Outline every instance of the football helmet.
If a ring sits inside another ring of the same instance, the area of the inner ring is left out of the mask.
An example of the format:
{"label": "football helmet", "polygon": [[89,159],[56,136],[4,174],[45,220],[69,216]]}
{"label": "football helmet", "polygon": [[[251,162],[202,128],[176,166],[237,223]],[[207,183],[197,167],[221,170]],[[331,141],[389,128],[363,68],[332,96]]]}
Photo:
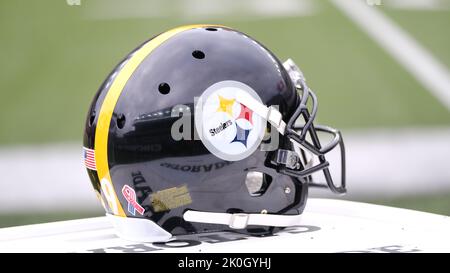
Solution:
{"label": "football helmet", "polygon": [[[260,43],[243,33],[228,27],[215,25],[189,25],[164,32],[143,43],[122,60],[109,75],[98,90],[89,109],[84,130],[84,161],[92,184],[119,236],[134,241],[158,242],[167,241],[177,235],[228,230],[259,235],[269,234],[282,228],[300,224],[299,218],[305,207],[309,186],[326,187],[339,194],[345,193],[345,157],[343,140],[340,132],[332,128],[313,124],[317,111],[317,98],[308,86],[302,73],[292,60],[281,63],[277,57]],[[341,153],[340,183],[330,174],[330,165],[325,156],[334,148]],[[318,182],[311,176],[315,173],[323,173],[326,182]],[[329,134],[327,144],[323,145],[318,137],[323,134]]]}

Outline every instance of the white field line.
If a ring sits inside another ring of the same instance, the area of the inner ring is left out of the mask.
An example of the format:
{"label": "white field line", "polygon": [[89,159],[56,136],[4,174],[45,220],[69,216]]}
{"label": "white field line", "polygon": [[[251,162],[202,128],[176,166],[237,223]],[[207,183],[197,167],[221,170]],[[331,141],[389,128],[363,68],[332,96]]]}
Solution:
{"label": "white field line", "polygon": [[317,6],[315,2],[311,0],[279,0],[275,1],[271,0],[217,0],[213,1],[209,0],[184,0],[172,1],[154,0],[134,0],[132,4],[126,1],[110,0],[97,0],[86,4],[84,11],[87,18],[97,20],[123,19],[136,18],[162,18],[169,17],[180,18],[186,20],[220,20],[228,18],[238,19],[244,21],[259,20],[264,17],[272,18],[281,17],[306,16],[315,14]]}
{"label": "white field line", "polygon": [[46,144],[46,145],[6,147],[0,149],[0,212],[36,210],[62,210],[77,211],[85,209],[102,209],[98,202],[90,184],[87,172],[83,165],[81,144],[70,143]]}
{"label": "white field line", "polygon": [[[348,199],[365,197],[376,198],[409,194],[433,193],[450,190],[450,128],[421,129],[374,130],[353,132],[343,132],[347,154]],[[4,212],[36,210],[64,210],[95,209],[101,212],[102,208],[97,200],[82,162],[81,144],[77,143],[53,144],[35,146],[5,147],[0,148],[0,213]],[[332,165],[332,170],[337,170],[338,156],[334,153],[328,157]],[[321,190],[321,195],[326,191]]]}
{"label": "white field line", "polygon": [[412,37],[382,13],[378,11],[376,6],[370,6],[364,1],[334,0],[330,1],[345,14],[383,48],[409,72],[444,105],[450,110],[450,73],[446,66],[441,63],[436,59]]}
{"label": "white field line", "polygon": [[412,10],[433,11],[443,11],[450,10],[450,1],[446,0],[382,0],[381,4],[387,6],[391,8],[403,10]]}
{"label": "white field line", "polygon": [[[346,197],[350,199],[356,199],[367,198],[374,199],[386,197],[440,193],[450,192],[450,128],[407,128],[403,129],[372,129],[363,131],[343,132],[346,150],[347,176],[348,193]],[[331,163],[333,174],[337,173],[339,160],[337,153],[333,153],[327,158]],[[313,195],[320,196],[334,196],[323,190],[313,191]],[[321,176],[314,176],[322,180]]]}

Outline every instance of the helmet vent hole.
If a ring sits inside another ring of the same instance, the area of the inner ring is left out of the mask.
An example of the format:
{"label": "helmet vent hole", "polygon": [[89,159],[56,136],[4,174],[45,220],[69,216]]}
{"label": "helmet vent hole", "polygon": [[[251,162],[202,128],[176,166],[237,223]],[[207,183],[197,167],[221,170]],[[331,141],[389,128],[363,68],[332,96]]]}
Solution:
{"label": "helmet vent hole", "polygon": [[205,56],[204,52],[203,52],[199,50],[196,50],[192,52],[192,56],[197,59],[204,59],[205,57]]}
{"label": "helmet vent hole", "polygon": [[121,129],[125,126],[126,120],[125,116],[124,114],[120,114],[120,116],[119,114],[116,120],[116,124],[119,129]]}
{"label": "helmet vent hole", "polygon": [[209,28],[207,28],[204,30],[211,31],[217,31],[217,28],[207,27]]}
{"label": "helmet vent hole", "polygon": [[159,92],[164,95],[168,94],[170,92],[170,88],[169,84],[168,84],[164,82],[162,83],[160,83],[158,87]]}
{"label": "helmet vent hole", "polygon": [[248,172],[247,175],[245,183],[250,196],[261,196],[265,193],[272,181],[272,177],[271,176],[261,172],[251,171],[253,172]]}
{"label": "helmet vent hole", "polygon": [[89,118],[89,126],[91,127],[93,124],[95,119],[96,113],[97,112],[93,111],[92,112]]}

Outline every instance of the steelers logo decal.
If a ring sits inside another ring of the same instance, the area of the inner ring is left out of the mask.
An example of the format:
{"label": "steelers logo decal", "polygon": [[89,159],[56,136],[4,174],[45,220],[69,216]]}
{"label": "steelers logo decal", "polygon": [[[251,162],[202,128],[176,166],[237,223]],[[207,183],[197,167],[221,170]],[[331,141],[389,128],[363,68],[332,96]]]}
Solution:
{"label": "steelers logo decal", "polygon": [[249,95],[261,103],[261,100],[255,91],[249,86],[237,81],[223,81],[214,84],[205,90],[196,103],[195,112],[195,124],[201,140],[210,152],[222,159],[230,161],[237,161],[245,158],[254,152],[258,147],[262,140],[264,135],[265,123],[262,118],[251,110],[251,106],[242,104],[238,98]]}

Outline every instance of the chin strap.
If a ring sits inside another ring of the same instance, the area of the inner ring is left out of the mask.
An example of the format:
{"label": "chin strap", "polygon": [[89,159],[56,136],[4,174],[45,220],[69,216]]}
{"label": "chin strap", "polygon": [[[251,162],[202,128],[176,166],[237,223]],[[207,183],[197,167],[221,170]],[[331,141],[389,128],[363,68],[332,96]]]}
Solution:
{"label": "chin strap", "polygon": [[239,92],[236,97],[236,100],[241,103],[261,117],[266,120],[277,129],[280,134],[284,135],[286,130],[286,123],[282,119],[282,114],[275,107],[271,106],[268,107],[257,100],[245,92]]}
{"label": "chin strap", "polygon": [[212,224],[219,224],[226,225],[233,229],[243,229],[250,225],[262,226],[283,227],[294,226],[300,224],[300,219],[301,215],[286,215],[266,214],[262,214],[230,213],[226,213],[206,212],[187,210],[183,215],[183,220],[191,222],[196,222]]}

